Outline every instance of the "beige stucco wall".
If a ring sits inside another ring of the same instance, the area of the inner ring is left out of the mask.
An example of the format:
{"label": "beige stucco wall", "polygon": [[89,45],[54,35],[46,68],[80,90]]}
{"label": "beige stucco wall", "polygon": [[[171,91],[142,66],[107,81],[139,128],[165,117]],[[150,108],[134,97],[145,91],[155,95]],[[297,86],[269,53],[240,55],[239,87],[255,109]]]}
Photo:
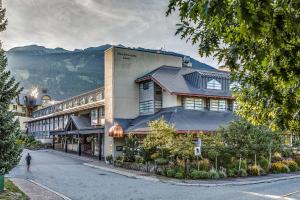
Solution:
{"label": "beige stucco wall", "polygon": [[123,48],[116,47],[112,47],[105,52],[105,124],[105,137],[104,142],[105,146],[104,151],[106,156],[111,154],[110,149],[111,143],[114,150],[115,146],[112,142],[112,138],[108,136],[108,130],[113,124],[114,119],[118,118],[127,119],[131,119],[137,117],[139,114],[139,86],[135,83],[135,79],[142,76],[155,69],[163,65],[167,65],[179,67],[182,67],[182,57],[167,55],[159,53],[154,53]]}
{"label": "beige stucco wall", "polygon": [[113,88],[113,60],[113,49],[111,48],[106,51],[104,57],[105,61],[104,78],[104,83],[105,89],[104,93],[105,101],[105,131],[103,140],[104,144],[104,156],[107,156],[112,154],[112,146],[113,138],[109,137],[108,134],[109,128],[112,126],[113,122],[113,92],[112,94]]}
{"label": "beige stucco wall", "polygon": [[163,91],[162,96],[162,107],[164,108],[171,107],[180,106],[181,104],[181,99],[176,95],[172,95],[167,91]]}
{"label": "beige stucco wall", "polygon": [[114,89],[113,93],[114,101],[114,118],[136,118],[139,114],[139,109],[138,105],[139,101],[139,86],[134,82],[136,78],[140,77],[153,70],[163,65],[167,65],[181,67],[182,65],[182,58],[178,57],[155,53],[119,48],[114,48]]}

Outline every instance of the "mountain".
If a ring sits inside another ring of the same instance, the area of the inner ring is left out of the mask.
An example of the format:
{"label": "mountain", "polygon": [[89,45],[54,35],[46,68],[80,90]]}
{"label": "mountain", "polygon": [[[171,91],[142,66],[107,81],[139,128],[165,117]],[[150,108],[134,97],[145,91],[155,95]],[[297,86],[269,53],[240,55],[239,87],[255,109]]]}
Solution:
{"label": "mountain", "polygon": [[[26,92],[35,86],[46,91],[54,99],[59,100],[80,94],[86,91],[94,89],[103,85],[104,81],[104,51],[112,46],[108,44],[101,46],[82,49],[76,49],[71,51],[61,48],[56,48],[52,49],[36,45],[32,45],[21,47],[15,47],[6,52],[6,54],[8,61],[8,68],[24,88],[24,92]],[[211,70],[216,70],[215,68],[191,58],[192,66],[196,68]],[[157,50],[144,49],[144,48],[139,47],[134,49],[157,52]],[[186,56],[174,52],[163,52],[171,55]],[[119,45],[117,45],[123,47],[125,46]]]}

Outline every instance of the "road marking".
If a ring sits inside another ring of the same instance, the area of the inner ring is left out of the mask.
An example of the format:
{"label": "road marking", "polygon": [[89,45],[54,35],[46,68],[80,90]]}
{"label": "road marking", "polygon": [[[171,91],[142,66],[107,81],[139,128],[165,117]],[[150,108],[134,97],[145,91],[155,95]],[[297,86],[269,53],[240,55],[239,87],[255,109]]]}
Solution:
{"label": "road marking", "polygon": [[300,189],[299,191],[292,192],[284,195],[282,196],[285,197],[290,196],[295,194],[300,193]]}
{"label": "road marking", "polygon": [[296,199],[283,196],[272,195],[264,194],[257,193],[253,192],[244,192],[242,193],[249,194],[254,196],[263,197],[268,199],[272,199],[287,200],[296,200]]}
{"label": "road marking", "polygon": [[59,196],[65,200],[72,200],[72,199],[58,192],[53,190],[48,187],[37,182],[33,180],[29,179],[28,178],[29,181],[47,190],[54,193]]}

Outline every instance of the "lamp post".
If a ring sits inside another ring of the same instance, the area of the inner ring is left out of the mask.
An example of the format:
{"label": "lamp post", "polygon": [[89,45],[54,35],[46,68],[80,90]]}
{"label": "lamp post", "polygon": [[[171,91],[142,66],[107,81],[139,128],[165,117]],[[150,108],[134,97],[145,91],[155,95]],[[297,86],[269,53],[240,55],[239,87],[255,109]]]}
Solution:
{"label": "lamp post", "polygon": [[26,107],[27,111],[27,115],[30,117],[32,117],[32,114],[33,110],[37,105],[38,89],[37,87],[34,87],[29,94],[24,97]]}

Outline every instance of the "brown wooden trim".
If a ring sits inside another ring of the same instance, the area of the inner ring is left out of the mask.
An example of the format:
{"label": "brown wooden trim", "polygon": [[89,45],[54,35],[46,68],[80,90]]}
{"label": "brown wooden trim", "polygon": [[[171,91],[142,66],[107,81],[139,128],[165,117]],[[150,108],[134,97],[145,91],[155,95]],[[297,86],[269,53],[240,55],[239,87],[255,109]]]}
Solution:
{"label": "brown wooden trim", "polygon": [[208,98],[223,99],[232,99],[232,100],[236,99],[235,97],[225,96],[217,96],[209,95],[197,94],[189,93],[185,93],[171,92],[171,94],[173,94],[183,96],[189,96],[204,97]]}

